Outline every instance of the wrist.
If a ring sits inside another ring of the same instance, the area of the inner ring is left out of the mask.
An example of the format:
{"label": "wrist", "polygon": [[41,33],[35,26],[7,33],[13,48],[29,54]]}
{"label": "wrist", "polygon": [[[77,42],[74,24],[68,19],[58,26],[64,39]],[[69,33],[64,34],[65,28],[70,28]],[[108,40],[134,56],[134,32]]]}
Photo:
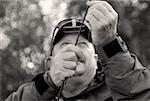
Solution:
{"label": "wrist", "polygon": [[[97,32],[97,33],[101,33],[101,34],[97,34],[95,35],[94,34],[92,35],[92,40],[93,40],[93,42],[96,46],[101,44],[107,43],[107,42],[111,41],[114,38],[114,36],[118,36],[118,34],[114,32],[113,33],[106,33],[105,31]],[[93,32],[94,33],[94,32]],[[96,32],[95,33],[96,33]]]}
{"label": "wrist", "polygon": [[49,76],[50,76],[52,81],[55,86],[56,84],[56,87],[60,87],[62,84],[62,82],[59,78],[61,77],[58,77],[54,75],[53,76],[53,71],[50,70],[49,72]]}
{"label": "wrist", "polygon": [[96,52],[97,52],[102,63],[102,64],[106,65],[109,60],[110,59],[119,53],[126,52],[128,51],[125,43],[122,39],[121,37],[116,34],[111,37],[106,39],[103,43],[96,45]]}
{"label": "wrist", "polygon": [[44,78],[44,79],[47,84],[55,89],[59,89],[59,88],[53,81],[50,75],[49,71],[48,70],[46,73],[45,71]]}
{"label": "wrist", "polygon": [[38,74],[35,78],[34,77],[32,81],[34,81],[35,85],[36,88],[38,92],[42,95],[43,95],[43,94],[49,87],[49,85],[45,82],[44,77],[44,75],[43,77],[44,73],[40,73],[42,74]]}

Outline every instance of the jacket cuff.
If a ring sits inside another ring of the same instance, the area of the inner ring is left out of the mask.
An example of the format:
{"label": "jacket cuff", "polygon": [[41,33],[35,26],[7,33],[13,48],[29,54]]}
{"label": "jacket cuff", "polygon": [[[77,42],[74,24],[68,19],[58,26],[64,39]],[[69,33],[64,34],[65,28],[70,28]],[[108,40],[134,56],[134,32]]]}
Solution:
{"label": "jacket cuff", "polygon": [[127,47],[125,43],[120,36],[114,35],[112,37],[107,39],[108,40],[104,40],[106,41],[100,44],[95,46],[96,52],[98,55],[101,62],[103,66],[106,66],[109,60],[111,60],[111,58],[115,56],[119,53],[126,53],[128,51]]}
{"label": "jacket cuff", "polygon": [[49,72],[46,72],[43,76],[45,81],[49,86],[54,88],[55,90],[59,90],[60,88],[61,87],[57,87],[52,80],[51,76],[50,76]]}
{"label": "jacket cuff", "polygon": [[41,98],[47,99],[51,99],[55,97],[55,95],[56,97],[59,91],[59,88],[54,85],[53,85],[52,81],[48,81],[52,83],[48,83],[47,78],[46,74],[45,76],[46,73],[42,73],[38,75],[31,81],[34,81],[35,82],[35,86],[38,92],[41,96]]}

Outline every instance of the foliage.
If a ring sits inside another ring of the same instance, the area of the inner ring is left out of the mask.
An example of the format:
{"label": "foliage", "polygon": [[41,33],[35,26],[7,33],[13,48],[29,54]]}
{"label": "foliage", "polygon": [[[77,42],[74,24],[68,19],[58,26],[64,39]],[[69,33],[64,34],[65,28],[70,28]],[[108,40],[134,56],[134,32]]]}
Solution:
{"label": "foliage", "polygon": [[[22,84],[22,83],[32,79],[34,74],[35,75],[44,70],[43,65],[43,61],[46,55],[45,53],[49,50],[49,42],[50,38],[49,34],[53,31],[52,30],[59,21],[65,18],[70,18],[75,17],[80,18],[84,16],[86,5],[86,0],[28,0],[5,0],[0,2],[0,84],[1,82],[0,91],[0,100],[2,100],[8,96],[13,91],[17,89],[18,85]],[[150,55],[150,47],[149,43],[150,37],[150,18],[149,20],[150,14],[150,8],[149,3],[145,2],[140,3],[135,0],[109,0],[109,1],[117,11],[119,13],[119,17],[118,32],[123,38],[126,42],[130,50],[138,56],[144,65],[149,65]]]}
{"label": "foliage", "polygon": [[[150,27],[149,25],[150,21],[149,19],[150,15],[149,10],[150,12],[150,2],[145,0],[110,0],[108,1],[118,13],[119,14],[118,33],[120,34],[127,44],[129,48],[129,50],[137,55],[144,65],[148,66],[150,61],[150,47],[149,43],[150,39]],[[73,17],[79,17],[79,18],[83,17],[84,12],[85,10],[86,0],[82,0],[82,3],[81,0],[70,0],[68,8],[67,16],[70,18]],[[144,40],[146,41],[143,41]]]}
{"label": "foliage", "polygon": [[[42,71],[43,68],[39,68],[44,64],[42,64],[44,56],[44,52],[43,47],[40,47],[43,45],[44,37],[46,37],[45,30],[45,24],[43,21],[40,6],[39,8],[38,3],[34,0],[17,0],[13,1],[8,1],[5,9],[5,15],[2,19],[0,25],[1,29],[3,29],[3,33],[8,36],[11,41],[8,46],[8,47],[0,51],[1,59],[1,82],[2,90],[1,94],[2,98],[1,98],[2,100],[4,96],[8,95],[8,92],[15,90],[18,85],[23,82],[27,80],[31,80],[33,74],[35,74]],[[32,62],[33,66],[31,68],[31,64]],[[3,44],[5,43],[0,43]]]}
{"label": "foliage", "polygon": [[58,22],[59,21],[65,17],[66,4],[64,1],[60,0],[50,1],[52,0],[16,0],[10,1],[12,0],[8,0],[4,1],[0,1],[0,10],[0,14],[3,14],[0,17],[0,66],[0,83],[1,81],[0,90],[0,99],[2,100],[8,96],[11,92],[16,90],[19,85],[27,81],[30,81],[33,77],[35,75],[39,73],[44,71],[43,61],[48,52],[50,47],[49,44],[51,35],[50,35],[52,30]]}

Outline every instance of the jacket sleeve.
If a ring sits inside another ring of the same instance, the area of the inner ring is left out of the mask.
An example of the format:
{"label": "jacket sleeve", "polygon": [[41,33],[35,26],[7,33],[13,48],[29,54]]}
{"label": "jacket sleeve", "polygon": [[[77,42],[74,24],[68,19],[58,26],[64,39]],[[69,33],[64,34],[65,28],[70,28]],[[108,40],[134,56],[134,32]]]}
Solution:
{"label": "jacket sleeve", "polygon": [[[110,89],[112,96],[114,100],[115,101],[150,101],[150,71],[140,63],[135,55],[129,53],[131,52],[127,51],[125,52],[121,52],[110,58],[107,62],[106,66],[104,67],[104,71],[106,79],[106,82],[108,86]],[[97,48],[99,48],[98,46]]]}
{"label": "jacket sleeve", "polygon": [[57,94],[59,91],[59,89],[54,87],[54,85],[49,84],[45,81],[44,77],[44,73],[42,73],[38,75],[33,79],[33,81],[27,83],[20,86],[16,92],[13,92],[12,95],[11,93],[7,99],[4,100],[6,101],[46,101],[54,99],[57,95]]}

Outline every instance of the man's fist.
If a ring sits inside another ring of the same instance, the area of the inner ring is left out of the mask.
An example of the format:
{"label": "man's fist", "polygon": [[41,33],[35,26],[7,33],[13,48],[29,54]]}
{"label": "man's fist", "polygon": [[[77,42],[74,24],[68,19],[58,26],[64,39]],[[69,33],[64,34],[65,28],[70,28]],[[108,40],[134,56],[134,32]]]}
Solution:
{"label": "man's fist", "polygon": [[50,75],[52,79],[52,80],[57,87],[58,85],[58,87],[62,85],[63,81],[67,78],[77,75],[82,75],[84,72],[85,71],[82,65],[84,65],[78,60],[80,60],[84,61],[84,57],[81,50],[77,47],[73,45],[68,45],[64,47],[52,58],[52,59],[50,71]]}
{"label": "man's fist", "polygon": [[97,45],[102,43],[107,39],[111,38],[114,33],[115,35],[117,28],[118,15],[117,13],[112,7],[110,4],[105,1],[90,1],[86,4],[89,6],[88,14],[87,12],[86,20],[89,21],[90,24],[92,29],[92,37],[94,44],[96,44]]}

